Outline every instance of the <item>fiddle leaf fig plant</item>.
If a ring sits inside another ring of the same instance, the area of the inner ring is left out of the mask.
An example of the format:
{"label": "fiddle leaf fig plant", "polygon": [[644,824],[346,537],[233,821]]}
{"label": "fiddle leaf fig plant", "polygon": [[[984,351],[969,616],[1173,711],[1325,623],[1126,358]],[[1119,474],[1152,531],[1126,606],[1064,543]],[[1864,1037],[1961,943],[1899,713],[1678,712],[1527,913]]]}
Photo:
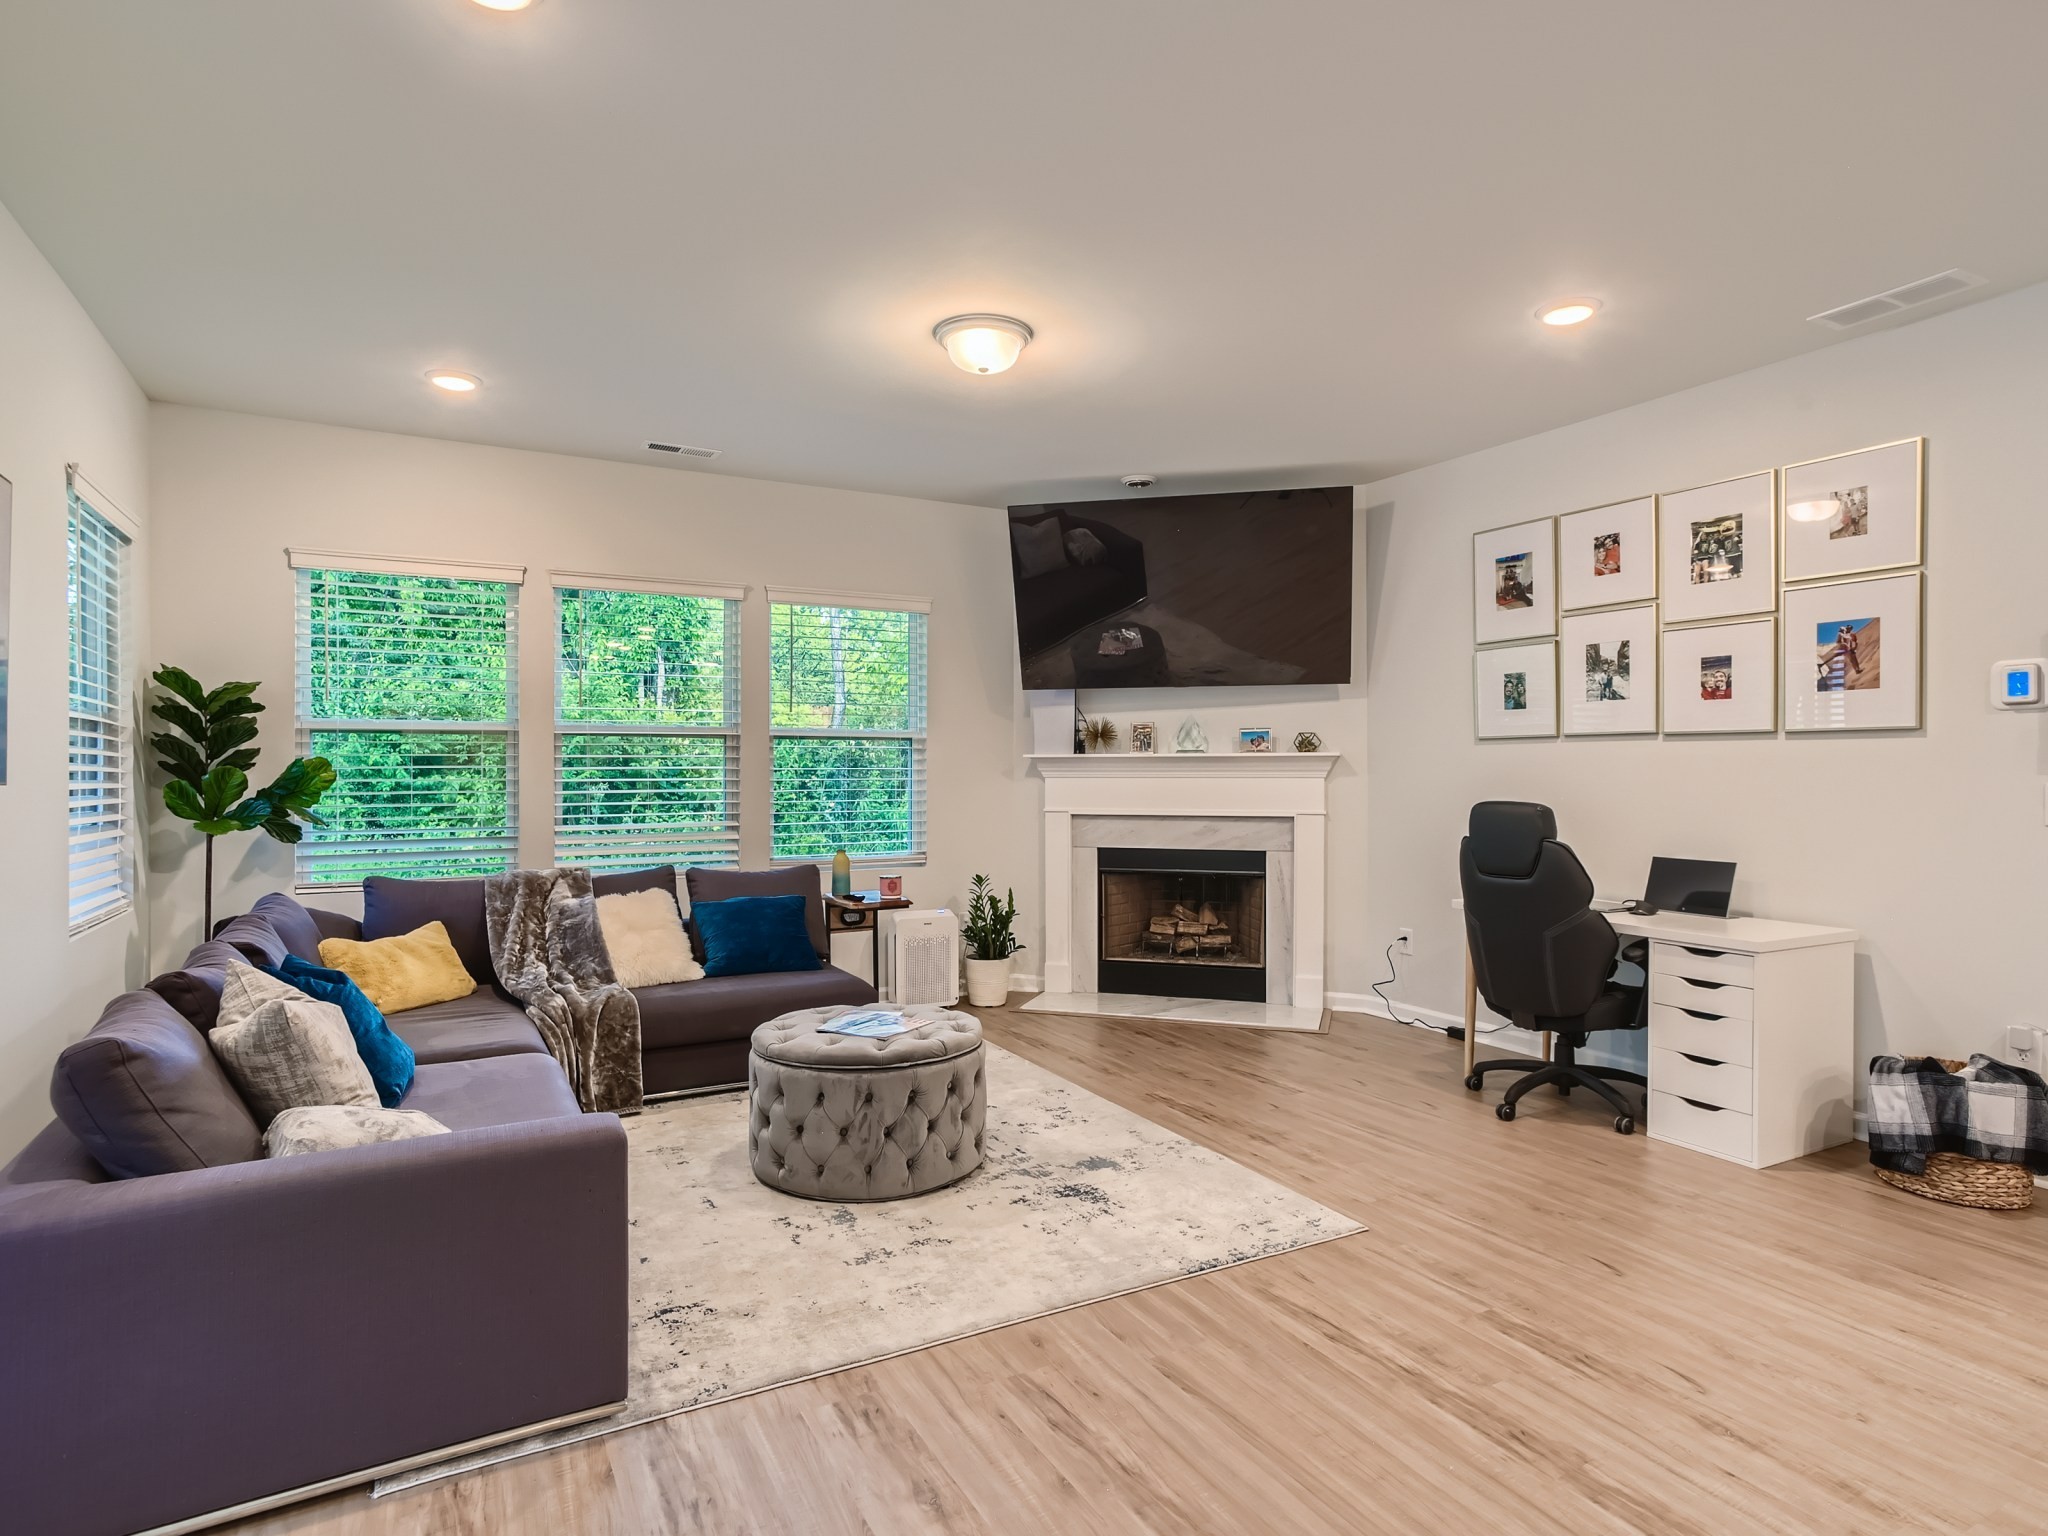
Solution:
{"label": "fiddle leaf fig plant", "polygon": [[163,788],[163,803],[172,814],[191,823],[205,838],[204,936],[212,934],[214,840],[221,836],[258,829],[286,844],[301,841],[304,825],[326,825],[312,809],[337,778],[331,763],[323,757],[293,759],[270,785],[251,793],[249,775],[258,759],[256,718],[266,707],[255,699],[256,682],[230,682],[209,690],[181,668],[163,666],[152,677],[163,693],[151,702],[151,713],[171,728],[149,738],[167,780]]}

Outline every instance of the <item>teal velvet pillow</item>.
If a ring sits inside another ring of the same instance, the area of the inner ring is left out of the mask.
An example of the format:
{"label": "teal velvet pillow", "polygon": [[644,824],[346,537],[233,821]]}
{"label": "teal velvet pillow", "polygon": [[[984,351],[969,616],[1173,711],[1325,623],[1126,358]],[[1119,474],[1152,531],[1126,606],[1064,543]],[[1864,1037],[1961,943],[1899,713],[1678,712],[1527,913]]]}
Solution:
{"label": "teal velvet pillow", "polygon": [[712,902],[693,903],[691,915],[704,944],[706,978],[781,972],[815,971],[822,968],[807,925],[807,897],[792,895],[734,897]]}
{"label": "teal velvet pillow", "polygon": [[256,967],[317,1000],[340,1007],[384,1109],[396,1108],[413,1082],[416,1063],[411,1047],[390,1030],[382,1015],[352,979],[340,971],[315,966],[294,955],[287,955],[281,965]]}

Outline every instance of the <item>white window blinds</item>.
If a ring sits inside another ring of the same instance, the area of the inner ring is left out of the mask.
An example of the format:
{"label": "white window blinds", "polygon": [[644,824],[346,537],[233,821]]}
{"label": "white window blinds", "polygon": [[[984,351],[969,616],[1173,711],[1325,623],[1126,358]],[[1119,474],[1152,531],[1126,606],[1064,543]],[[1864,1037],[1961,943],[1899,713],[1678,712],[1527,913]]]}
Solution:
{"label": "white window blinds", "polygon": [[823,860],[843,847],[852,857],[899,862],[921,860],[925,855],[926,612],[921,602],[771,592],[771,734],[773,754],[773,856],[785,860]]}
{"label": "white window blinds", "polygon": [[329,826],[309,829],[297,849],[298,881],[309,886],[355,885],[368,875],[471,876],[504,871],[516,862],[517,586],[507,582],[345,569],[299,568],[297,574],[297,715],[300,753],[330,759],[338,778],[317,809]]}
{"label": "white window blinds", "polygon": [[739,860],[739,601],[677,592],[558,587],[555,857],[559,863],[618,869],[665,863],[725,865]]}
{"label": "white window blinds", "polygon": [[132,903],[130,832],[132,789],[127,741],[128,709],[122,649],[123,594],[129,539],[73,488],[68,491],[67,588],[69,631],[68,920],[73,933],[126,910]]}

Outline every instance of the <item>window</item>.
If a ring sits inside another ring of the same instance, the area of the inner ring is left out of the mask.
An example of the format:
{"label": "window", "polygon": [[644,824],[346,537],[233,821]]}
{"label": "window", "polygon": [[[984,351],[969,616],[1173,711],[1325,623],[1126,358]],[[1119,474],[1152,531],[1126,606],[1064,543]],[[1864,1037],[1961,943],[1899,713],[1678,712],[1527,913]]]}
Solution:
{"label": "window", "polygon": [[739,595],[562,585],[556,589],[558,611],[555,854],[557,862],[603,868],[639,868],[654,864],[737,864],[739,857]]}
{"label": "window", "polygon": [[926,635],[928,604],[915,600],[771,592],[771,733],[773,753],[773,856],[785,860],[822,860],[844,847],[853,857],[898,862],[924,858],[926,690]]}
{"label": "window", "polygon": [[339,777],[317,809],[329,826],[308,830],[297,852],[298,881],[310,886],[355,885],[369,875],[474,876],[507,870],[516,862],[516,583],[508,581],[328,567],[297,551],[297,706],[300,753],[328,757]]}
{"label": "window", "polygon": [[129,834],[131,795],[127,742],[128,711],[120,633],[129,538],[79,493],[75,485],[68,490],[67,593],[69,629],[68,920],[73,934],[128,909],[133,899]]}

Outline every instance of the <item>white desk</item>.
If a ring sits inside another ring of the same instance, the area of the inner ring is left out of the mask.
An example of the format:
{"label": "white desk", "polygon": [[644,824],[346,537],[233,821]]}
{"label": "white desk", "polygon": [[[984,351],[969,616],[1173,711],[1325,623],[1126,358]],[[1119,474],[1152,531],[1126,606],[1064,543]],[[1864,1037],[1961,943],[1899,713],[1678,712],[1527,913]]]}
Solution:
{"label": "white desk", "polygon": [[[1855,1055],[1853,1028],[1854,948],[1858,935],[1852,930],[1746,917],[1721,919],[1674,913],[1641,916],[1615,911],[1596,900],[1618,935],[1650,940],[1647,1135],[1753,1167],[1765,1167],[1852,1140]],[[1469,1077],[1476,1056],[1477,978],[1467,949],[1464,1070]]]}

